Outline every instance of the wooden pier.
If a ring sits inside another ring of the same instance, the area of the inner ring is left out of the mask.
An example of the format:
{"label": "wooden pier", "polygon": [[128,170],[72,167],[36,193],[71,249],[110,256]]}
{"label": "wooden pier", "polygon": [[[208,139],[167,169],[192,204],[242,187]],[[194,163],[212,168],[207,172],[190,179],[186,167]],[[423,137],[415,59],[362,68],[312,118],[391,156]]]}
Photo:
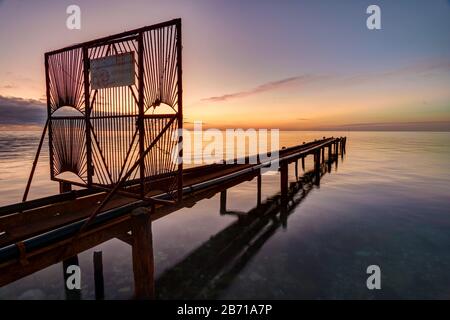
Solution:
{"label": "wooden pier", "polygon": [[[74,258],[77,254],[100,244],[113,238],[117,238],[132,245],[136,298],[151,298],[155,297],[153,273],[154,275],[151,223],[156,220],[184,207],[191,207],[200,200],[211,197],[220,192],[221,196],[220,210],[222,214],[229,214],[226,209],[226,189],[257,177],[257,204],[261,206],[261,169],[277,163],[280,173],[280,202],[283,207],[289,208],[289,164],[295,163],[295,175],[298,180],[298,162],[301,161],[303,170],[306,157],[314,156],[314,184],[319,185],[323,166],[330,171],[332,165],[346,150],[346,137],[323,139],[280,150],[278,159],[265,162],[237,164],[215,164],[196,167],[183,170],[183,199],[175,203],[164,200],[167,194],[153,187],[163,183],[167,178],[162,176],[146,183],[153,185],[145,199],[153,198],[161,200],[157,202],[136,199],[124,193],[117,193],[107,202],[86,228],[82,228],[109,193],[95,189],[72,190],[69,182],[61,182],[61,194],[0,207],[0,287],[56,263]],[[135,188],[140,188],[138,180]]]}

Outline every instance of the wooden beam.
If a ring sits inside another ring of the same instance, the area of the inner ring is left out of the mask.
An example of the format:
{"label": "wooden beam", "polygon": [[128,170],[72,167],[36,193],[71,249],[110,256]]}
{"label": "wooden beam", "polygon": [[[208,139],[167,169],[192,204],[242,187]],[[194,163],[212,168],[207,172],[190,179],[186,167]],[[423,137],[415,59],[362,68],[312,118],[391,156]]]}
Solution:
{"label": "wooden beam", "polygon": [[[21,278],[59,262],[113,238],[130,230],[130,214],[113,220],[100,226],[88,230],[79,236],[76,242],[73,242],[71,238],[66,239],[40,249],[38,249],[26,254],[25,259],[27,263],[23,263],[19,260],[13,260],[0,264],[0,287]],[[71,250],[67,250],[67,245],[71,245]]]}

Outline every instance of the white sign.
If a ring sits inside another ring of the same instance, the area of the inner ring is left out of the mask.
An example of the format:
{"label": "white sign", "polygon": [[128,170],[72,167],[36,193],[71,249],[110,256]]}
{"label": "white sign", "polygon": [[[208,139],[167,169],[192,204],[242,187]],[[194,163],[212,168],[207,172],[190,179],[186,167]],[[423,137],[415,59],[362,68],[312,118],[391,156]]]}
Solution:
{"label": "white sign", "polygon": [[98,89],[116,87],[133,85],[135,82],[134,52],[120,54],[109,56],[103,58],[93,59],[90,60],[91,84],[91,89]]}

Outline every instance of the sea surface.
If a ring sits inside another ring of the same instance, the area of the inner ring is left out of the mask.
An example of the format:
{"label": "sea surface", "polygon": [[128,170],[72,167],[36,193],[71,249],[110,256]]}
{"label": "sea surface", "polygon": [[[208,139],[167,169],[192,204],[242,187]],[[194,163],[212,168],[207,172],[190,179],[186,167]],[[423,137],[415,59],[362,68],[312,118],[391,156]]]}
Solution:
{"label": "sea surface", "polygon": [[[156,275],[156,291],[159,298],[290,299],[450,299],[450,133],[408,132],[299,132],[280,132],[280,146],[289,146],[328,136],[347,136],[347,153],[321,178],[320,186],[308,184],[292,198],[293,205],[286,220],[281,222],[276,211],[265,218],[245,219],[245,215],[256,206],[256,179],[229,189],[227,197],[227,212],[220,215],[220,195],[198,202],[195,206],[177,211],[153,223],[153,240]],[[131,299],[134,293],[130,245],[114,239],[78,255],[82,274],[81,298],[94,300],[93,251],[103,251],[105,299]],[[40,136],[40,132],[1,132],[0,133],[0,205],[20,202]],[[62,264],[56,264],[1,288],[0,299],[65,299]],[[49,180],[48,148],[45,143],[31,189],[29,199],[57,193],[58,184]],[[262,204],[273,202],[279,192],[279,173],[271,170],[262,176]],[[375,264],[381,269],[381,290],[367,289],[367,267]],[[290,182],[296,181],[292,165],[289,171]],[[313,167],[312,159],[307,158],[306,171]]]}

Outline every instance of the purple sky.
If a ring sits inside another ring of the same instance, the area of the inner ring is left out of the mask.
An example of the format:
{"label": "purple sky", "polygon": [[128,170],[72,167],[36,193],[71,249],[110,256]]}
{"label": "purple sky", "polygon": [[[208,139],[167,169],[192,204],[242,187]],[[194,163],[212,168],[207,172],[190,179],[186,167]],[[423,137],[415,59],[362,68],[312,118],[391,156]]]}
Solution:
{"label": "purple sky", "polygon": [[[259,0],[237,1],[195,0],[167,1],[25,1],[0,0],[0,127],[9,124],[40,124],[45,117],[44,106],[35,100],[42,100],[45,95],[43,57],[44,52],[71,44],[179,17],[183,18],[184,66],[184,96],[186,121],[202,120],[212,126],[223,127],[277,127],[283,129],[349,128],[348,124],[357,124],[358,129],[379,129],[380,122],[392,129],[419,129],[423,127],[440,130],[450,127],[450,1],[443,0],[425,1],[349,1],[271,1]],[[371,31],[366,28],[366,8],[371,4],[379,4],[382,14],[382,30]],[[65,25],[66,7],[74,3],[81,7],[81,30],[68,30]]]}

